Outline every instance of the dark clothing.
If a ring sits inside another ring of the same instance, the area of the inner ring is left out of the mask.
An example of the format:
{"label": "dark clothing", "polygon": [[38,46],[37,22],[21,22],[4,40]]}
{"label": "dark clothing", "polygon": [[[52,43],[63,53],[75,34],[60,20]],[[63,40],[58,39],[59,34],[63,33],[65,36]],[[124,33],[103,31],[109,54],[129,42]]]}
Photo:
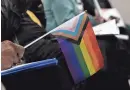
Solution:
{"label": "dark clothing", "polygon": [[1,11],[2,15],[1,13],[2,25],[1,23],[2,27],[1,29],[2,37],[2,41],[5,40],[10,40],[12,41],[14,37],[14,34],[19,31],[20,24],[21,20],[22,13],[25,13],[26,11],[31,5],[32,0],[1,0]]}
{"label": "dark clothing", "polygon": [[29,9],[29,10],[33,12],[40,21],[41,23],[44,27],[45,29],[46,27],[46,20],[44,10],[43,4],[42,4],[41,0],[36,0],[33,2],[32,3]]}
{"label": "dark clothing", "polygon": [[[84,10],[87,10],[89,14],[93,15],[94,17],[95,15],[95,6],[93,0],[82,0],[83,4]],[[99,3],[101,8],[111,8],[111,6],[109,2],[109,0],[98,0]]]}
{"label": "dark clothing", "polygon": [[[5,6],[6,4],[4,3],[9,3],[9,1],[3,0],[2,3],[3,6],[2,7],[3,10],[5,9],[6,10],[1,12],[3,13],[2,14],[2,41],[5,40],[9,40],[13,41],[15,36],[16,36],[19,43],[19,44],[24,46],[42,35],[46,34],[44,26],[42,27],[39,26],[31,20],[27,14],[23,11],[17,12],[18,7],[16,10],[13,6],[15,5],[10,6],[10,8],[8,4],[7,7]],[[61,79],[59,85],[63,88],[57,90],[69,90],[70,87],[71,89],[71,82],[68,75],[66,65],[65,67],[64,57],[61,51],[57,41],[54,39],[52,35],[48,35],[48,36],[40,40],[25,50],[25,53],[24,58],[26,63],[32,62],[40,60],[44,60],[52,58],[56,58],[59,60],[60,70],[59,75],[60,73],[60,77],[57,77]],[[14,76],[13,79],[15,81],[11,82],[12,79],[6,78],[7,82],[3,80],[4,83],[8,90],[12,89],[13,90],[17,90],[17,86],[16,89],[13,85],[19,86],[20,85],[18,84],[25,85],[25,88],[23,85],[23,88],[19,88],[19,90],[29,90],[31,89],[27,89],[31,86],[33,89],[32,90],[36,90],[36,88],[34,88],[31,85],[35,86],[33,82],[27,82],[31,84],[28,85],[27,84],[25,80],[31,81],[29,79],[29,77],[30,73],[25,76],[22,76],[21,79],[17,78],[17,76],[16,74],[16,79]],[[52,76],[53,76],[52,73],[53,74],[51,70],[50,69],[51,73],[48,73],[50,71],[45,70],[45,78],[43,79],[47,78],[47,80],[53,81],[53,80],[55,81]],[[37,76],[40,78],[44,77],[40,75],[43,71],[38,72],[40,73],[34,72],[31,74],[35,76],[36,74],[38,74]],[[43,87],[43,88],[38,87],[40,88],[39,90],[47,89]],[[32,9],[34,10],[33,12],[35,13],[35,9],[31,8],[32,11]],[[51,75],[51,78],[49,77],[50,75],[46,75],[48,74],[52,74]],[[17,84],[17,79],[20,82],[18,83]],[[12,83],[10,88],[10,82]],[[40,83],[35,83],[37,84],[36,86]],[[53,89],[57,89],[58,88],[53,88]],[[22,75],[24,74],[20,74],[20,76]],[[30,77],[32,80],[34,79]],[[45,83],[47,83],[46,81],[45,79]],[[52,86],[51,89],[49,90],[52,90]],[[29,8],[28,8],[29,10],[31,9]],[[5,18],[3,18],[3,17],[7,17]],[[49,85],[49,84],[50,83],[46,84]],[[8,9],[6,9],[7,8],[8,6]],[[11,14],[10,12],[11,10]],[[27,86],[26,88],[26,84]],[[55,75],[55,72],[54,73]],[[18,76],[19,78],[19,75]],[[44,83],[44,80],[43,81]]]}
{"label": "dark clothing", "polygon": [[95,10],[94,12],[95,8],[93,2],[93,0],[82,0],[84,10],[87,10],[89,14],[93,15],[94,17],[95,14]]}
{"label": "dark clothing", "polygon": [[[20,24],[21,24],[22,14],[27,12],[25,11],[30,8],[33,3],[36,3],[33,1],[37,1],[35,0],[1,0],[1,17],[2,21],[1,19],[2,23],[1,25],[2,27],[1,26],[2,31],[1,29],[2,37],[2,41],[5,40],[9,40],[13,41],[14,35],[15,33],[19,32]],[[41,17],[40,13],[39,16],[37,15],[40,19]],[[44,18],[40,20],[43,21],[41,22],[44,22]],[[43,14],[43,17],[44,15],[43,11],[41,14]],[[44,28],[46,24],[44,23],[43,23],[44,25]],[[36,12],[36,14],[39,13],[41,12]]]}
{"label": "dark clothing", "polygon": [[101,7],[102,8],[112,8],[111,4],[110,4],[109,0],[98,0]]}
{"label": "dark clothing", "polygon": [[13,2],[13,0],[12,1],[11,3],[11,0],[2,0],[1,3],[1,14],[2,12],[1,17],[2,21],[1,19],[2,22],[1,27],[2,25],[1,29],[2,41],[5,40],[11,40],[12,42],[12,37],[14,36],[14,32],[17,32],[18,27],[19,29],[20,24],[21,10],[16,7],[15,8],[15,4],[13,4],[17,2]]}
{"label": "dark clothing", "polygon": [[[24,45],[23,46],[29,43],[42,35],[44,35],[46,32],[44,27],[46,26],[42,27],[42,28],[40,27],[32,21],[26,13],[26,9],[30,9],[30,7],[32,7],[31,10],[33,10],[33,12],[37,12],[37,8],[31,5],[31,3],[27,4],[29,3],[22,3],[24,7],[25,4],[25,7],[29,5],[31,6],[26,8],[24,10],[16,6],[19,6],[19,2],[18,4],[17,0],[2,0],[2,41],[5,40],[9,40],[13,41],[15,37],[16,36],[20,45]],[[46,38],[41,40],[27,49],[26,50],[25,55],[26,55],[25,57],[28,63],[29,62],[34,61],[42,59],[52,58],[57,55],[54,55],[55,51],[59,51],[59,48],[57,42],[52,40],[51,35],[48,35]],[[37,53],[38,55],[34,57],[38,57],[36,58],[28,58],[28,56],[34,56],[34,53]],[[40,50],[42,50],[41,54],[36,52]],[[43,49],[39,49],[42,45]],[[46,47],[49,45],[51,45],[50,47]],[[28,0],[24,1],[26,2]],[[34,3],[34,2],[32,3],[33,5]],[[37,14],[39,15],[38,12]],[[51,51],[53,50],[54,52]],[[26,54],[27,53],[29,54]],[[31,61],[28,61],[29,60]]]}
{"label": "dark clothing", "polygon": [[[49,90],[53,90],[51,89],[58,90],[72,90],[72,88],[74,88],[73,90],[93,90],[97,89],[104,90],[110,89],[111,90],[129,90],[128,79],[128,75],[130,75],[130,54],[127,52],[129,51],[128,48],[124,48],[124,50],[120,50],[122,49],[120,48],[125,46],[120,43],[123,41],[119,41],[113,36],[109,37],[97,37],[98,39],[99,45],[102,51],[102,53],[105,58],[105,69],[97,73],[80,84],[73,86],[71,82],[71,79],[68,74],[70,73],[64,68],[62,67],[66,67],[66,64],[64,63],[64,59],[61,54],[57,59],[61,61],[62,59],[62,63],[63,64],[59,63],[58,67],[51,67],[47,69],[43,69],[32,71],[20,73],[13,75],[11,75],[7,77],[3,77],[2,80],[4,83],[4,84],[8,86],[8,89],[6,90],[10,90],[10,88],[14,88],[11,90],[31,90],[36,90],[36,88],[39,90],[44,90],[42,89]],[[37,54],[35,53],[33,57],[32,58],[36,56]],[[67,87],[67,89],[64,88]],[[53,73],[53,77],[52,75]],[[19,88],[20,87],[22,88]]]}

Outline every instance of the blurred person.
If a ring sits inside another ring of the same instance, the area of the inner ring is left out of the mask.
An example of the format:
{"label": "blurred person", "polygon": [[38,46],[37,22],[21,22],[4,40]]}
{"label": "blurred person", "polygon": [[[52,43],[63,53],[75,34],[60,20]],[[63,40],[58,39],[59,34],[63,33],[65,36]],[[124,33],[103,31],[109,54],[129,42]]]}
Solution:
{"label": "blurred person", "polygon": [[[93,11],[94,10],[94,7],[91,5],[91,3],[90,4],[88,0],[76,0],[78,4],[78,8],[79,8],[80,12],[83,12],[84,10],[87,10],[88,16],[90,21],[92,25],[92,26],[95,26],[98,25],[100,23],[96,21],[95,17],[94,17],[95,13]],[[91,1],[92,1],[92,0]],[[85,4],[86,4],[86,5]],[[85,6],[84,6],[85,5]]]}
{"label": "blurred person", "polygon": [[[46,33],[45,29],[45,25],[42,24],[42,27],[40,26],[30,18],[30,16],[26,13],[28,9],[29,10],[33,12],[33,17],[34,15],[36,20],[35,10],[36,12],[35,6],[31,6],[33,2],[34,4],[36,0],[2,0],[1,3],[1,12],[2,26],[1,30],[2,36],[2,42],[6,40],[10,40],[10,41],[14,42],[16,36],[17,38],[17,40],[20,45],[24,46],[30,43],[30,42],[43,35]],[[24,55],[25,63],[28,63],[43,60],[54,58],[57,58],[60,65],[62,66],[60,72],[61,76],[58,78],[62,78],[63,81],[61,81],[62,83],[62,88],[65,90],[70,90],[67,88],[70,88],[70,81],[67,75],[65,74],[68,74],[66,69],[62,69],[65,67],[64,64],[64,57],[62,52],[57,41],[54,36],[50,35],[48,35],[48,36],[40,40],[31,46],[27,48],[26,49]],[[25,79],[28,77],[21,77]],[[30,82],[30,86],[31,85],[33,82]],[[19,82],[22,84],[25,82]],[[43,23],[46,23],[44,20]],[[40,22],[42,22],[41,19]],[[35,7],[33,8],[30,7]],[[41,15],[43,16],[45,15]],[[46,17],[42,17],[44,18]],[[67,76],[65,77],[63,76]]]}
{"label": "blurred person", "polygon": [[[91,16],[96,16],[95,7],[93,0],[81,0],[83,3],[84,10],[87,10],[89,14],[93,15]],[[101,8],[112,8],[111,4],[110,4],[109,0],[98,0],[99,4]]]}
{"label": "blurred person", "polygon": [[32,2],[31,1],[31,6],[27,9],[34,13],[36,17],[40,20],[40,22],[45,29],[46,27],[46,20],[44,12],[44,8],[42,3],[41,0],[36,0]]}
{"label": "blurred person", "polygon": [[[97,25],[105,21],[104,20],[102,17],[100,17],[95,7],[93,0],[81,0],[83,4],[84,10],[87,10],[90,18],[91,23],[92,21],[93,26]],[[109,0],[98,0],[98,2],[101,8],[111,8],[111,4],[110,4]]]}
{"label": "blurred person", "polygon": [[93,2],[93,0],[80,0],[82,1],[84,10],[87,10],[90,15],[95,16],[95,10],[94,12],[95,8]]}
{"label": "blurred person", "polygon": [[[45,29],[45,25],[44,25],[41,27],[34,22],[33,21],[26,12],[28,10],[37,11],[30,7],[34,7],[36,6],[31,6],[33,2],[34,3],[38,0],[24,0],[26,1],[20,0],[2,0],[1,11],[2,26],[1,30],[2,36],[2,41],[9,40],[13,42],[15,38],[16,37],[17,37],[18,43],[23,46],[27,45],[29,43],[39,37],[46,33]],[[59,57],[59,53],[54,53],[56,52],[60,52],[60,49],[56,40],[53,40],[53,36],[51,35],[49,35],[45,38],[40,40],[28,48],[26,50],[25,55],[25,62],[29,62],[41,60],[53,58],[57,56],[58,55]],[[45,21],[44,22],[45,24]]]}
{"label": "blurred person", "polygon": [[77,8],[77,4],[76,0],[61,0],[63,1],[59,0],[42,0],[44,7],[44,9],[47,21],[47,25],[46,30],[49,31],[55,28],[61,24],[72,18],[80,13],[79,9]]}
{"label": "blurred person", "polygon": [[23,0],[1,0],[1,23],[2,21],[1,27],[2,31],[1,29],[2,37],[1,36],[2,41],[6,40],[11,40],[11,42],[14,36],[14,33],[20,30],[18,30],[18,29],[20,25],[20,22],[22,15],[23,12],[26,12],[26,10],[29,6],[30,5],[29,2],[30,4],[29,0],[24,0],[24,3]]}
{"label": "blurred person", "polygon": [[[20,64],[21,63],[21,59],[23,56],[24,52],[24,48],[22,46],[15,44],[10,41],[6,40],[6,41],[1,42],[1,70],[5,70],[11,68],[11,67],[17,65],[15,64]],[[1,90],[6,90],[3,84],[1,84]]]}

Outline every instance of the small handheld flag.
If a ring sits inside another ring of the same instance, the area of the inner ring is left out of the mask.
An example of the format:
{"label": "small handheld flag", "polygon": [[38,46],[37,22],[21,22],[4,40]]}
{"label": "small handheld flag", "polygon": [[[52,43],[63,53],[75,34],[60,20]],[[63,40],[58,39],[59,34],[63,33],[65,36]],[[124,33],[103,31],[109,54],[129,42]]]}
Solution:
{"label": "small handheld flag", "polygon": [[100,50],[95,36],[91,25],[90,23],[86,12],[84,12],[76,16],[70,20],[56,28],[55,30],[56,31],[52,33],[53,35],[60,36],[58,39],[58,41],[60,45],[60,47],[64,55],[67,66],[70,72],[75,84],[79,83],[79,82],[83,81],[94,74],[98,71],[104,66],[103,57]]}
{"label": "small handheld flag", "polygon": [[68,69],[73,80],[75,84],[77,84],[85,80],[89,77],[96,73],[97,72],[101,69],[103,68],[104,64],[103,57],[100,50],[95,36],[93,30],[86,12],[84,12],[78,15],[54,29],[42,36],[38,38],[24,47],[25,48],[27,48],[36,42],[43,38],[49,34],[52,34],[59,37],[57,38],[59,45],[64,55],[67,66]]}

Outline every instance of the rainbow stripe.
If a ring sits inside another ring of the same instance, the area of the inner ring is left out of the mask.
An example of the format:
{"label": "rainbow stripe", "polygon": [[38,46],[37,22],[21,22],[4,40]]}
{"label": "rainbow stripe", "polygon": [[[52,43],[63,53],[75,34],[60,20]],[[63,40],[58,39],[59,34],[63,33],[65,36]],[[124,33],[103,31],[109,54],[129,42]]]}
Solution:
{"label": "rainbow stripe", "polygon": [[[61,29],[56,32],[61,34],[56,34],[55,32],[55,35],[58,35],[62,36],[67,37],[67,39],[59,38],[58,37],[58,41],[60,45],[62,51],[65,57],[66,62],[69,70],[73,79],[75,84],[76,84],[82,81],[91,76],[101,69],[104,65],[103,58],[100,49],[99,49],[97,41],[95,36],[91,25],[90,22],[88,22],[86,23],[87,20],[86,16],[87,16],[86,13],[82,13],[84,14],[80,15],[78,21],[80,23],[77,23],[75,30],[71,31],[72,30],[67,30]],[[68,37],[70,39],[76,40],[81,43],[74,43],[69,40],[68,41]],[[81,39],[80,41],[78,40]],[[84,19],[85,17],[86,19]],[[68,33],[70,32],[72,33]]]}

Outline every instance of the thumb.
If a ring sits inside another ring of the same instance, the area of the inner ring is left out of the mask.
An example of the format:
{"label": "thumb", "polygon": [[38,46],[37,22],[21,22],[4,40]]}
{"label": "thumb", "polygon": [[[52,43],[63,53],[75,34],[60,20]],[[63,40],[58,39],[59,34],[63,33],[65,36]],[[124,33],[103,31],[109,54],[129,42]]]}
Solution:
{"label": "thumb", "polygon": [[15,43],[17,53],[19,58],[21,59],[23,57],[25,50],[23,46],[16,44]]}

